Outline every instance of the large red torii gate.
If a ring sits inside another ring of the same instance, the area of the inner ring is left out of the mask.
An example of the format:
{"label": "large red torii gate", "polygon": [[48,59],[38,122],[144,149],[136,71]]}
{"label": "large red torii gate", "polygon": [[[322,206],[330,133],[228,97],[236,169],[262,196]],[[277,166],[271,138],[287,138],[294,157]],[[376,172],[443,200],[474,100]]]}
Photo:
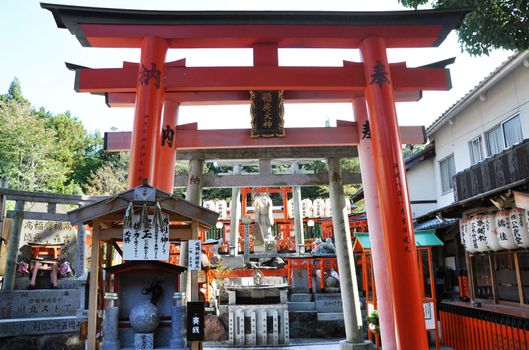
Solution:
{"label": "large red torii gate", "polygon": [[[81,91],[109,93],[109,99],[126,97],[122,93],[136,93],[136,107],[132,141],[129,186],[138,186],[145,177],[152,182],[155,163],[163,157],[171,157],[173,151],[161,146],[161,113],[165,93],[198,94],[226,94],[235,95],[241,91],[262,89],[294,91],[301,96],[309,91],[329,96],[347,93],[365,95],[367,102],[377,184],[379,191],[380,214],[395,321],[396,342],[399,349],[427,349],[427,345],[417,268],[414,236],[395,108],[395,99],[399,91],[414,91],[451,88],[447,69],[434,67],[410,68],[400,65],[388,65],[386,48],[426,47],[439,45],[451,30],[457,27],[468,11],[459,9],[391,12],[184,12],[105,9],[43,4],[43,8],[51,10],[59,28],[68,28],[84,46],[101,47],[129,47],[142,48],[140,65],[126,64],[121,69],[78,69],[76,87]],[[254,48],[254,67],[184,67],[182,63],[165,64],[165,56],[168,48]],[[342,67],[278,67],[277,52],[278,48],[360,48],[363,64],[347,64]],[[176,124],[177,103],[169,103],[165,116]]]}

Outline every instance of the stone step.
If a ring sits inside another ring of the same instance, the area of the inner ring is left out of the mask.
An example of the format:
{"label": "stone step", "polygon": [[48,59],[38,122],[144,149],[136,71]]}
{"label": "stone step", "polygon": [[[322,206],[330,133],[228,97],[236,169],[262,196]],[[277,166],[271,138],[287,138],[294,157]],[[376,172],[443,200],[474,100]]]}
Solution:
{"label": "stone step", "polygon": [[51,289],[49,290],[24,290],[0,291],[0,319],[15,319],[62,316],[75,316],[77,311],[80,307],[81,301],[81,289]]}
{"label": "stone step", "polygon": [[320,321],[342,320],[344,319],[344,317],[343,313],[335,312],[322,313],[318,312],[317,316],[317,320]]}
{"label": "stone step", "polygon": [[288,310],[291,311],[310,311],[315,310],[315,302],[288,302]]}
{"label": "stone step", "polygon": [[25,335],[33,335],[44,334],[61,333],[78,332],[80,328],[80,324],[84,320],[75,316],[52,316],[50,317],[22,318],[0,319],[0,338]]}
{"label": "stone step", "polygon": [[290,301],[293,302],[308,302],[312,301],[312,295],[310,294],[299,293],[295,293],[290,295]]}

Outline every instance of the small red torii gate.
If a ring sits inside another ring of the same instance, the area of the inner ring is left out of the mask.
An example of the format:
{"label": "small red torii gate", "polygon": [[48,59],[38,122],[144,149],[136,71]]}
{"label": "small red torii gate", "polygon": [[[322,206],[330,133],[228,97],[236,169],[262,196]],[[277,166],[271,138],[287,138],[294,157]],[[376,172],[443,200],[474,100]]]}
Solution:
{"label": "small red torii gate", "polygon": [[[165,189],[168,183],[160,184],[158,178],[172,179],[175,148],[162,144],[162,107],[165,103],[163,125],[176,125],[178,102],[165,98],[165,94],[191,94],[197,100],[208,95],[218,99],[239,100],[241,91],[256,90],[284,90],[302,98],[341,98],[347,94],[366,97],[377,187],[384,190],[378,192],[382,232],[375,239],[383,239],[395,320],[396,345],[398,349],[427,349],[427,344],[419,280],[416,273],[417,261],[411,214],[395,106],[400,91],[442,90],[451,88],[448,72],[444,67],[426,67],[414,68],[388,64],[386,48],[437,47],[453,28],[457,28],[469,10],[463,9],[387,12],[196,12],[125,10],[78,7],[62,5],[42,4],[43,8],[51,10],[59,28],[68,28],[84,46],[141,48],[140,65],[126,63],[119,69],[77,69],[76,84],[77,91],[109,93],[108,100],[131,102],[131,95],[113,95],[135,92],[135,113],[129,173],[129,187],[135,187],[145,179],[155,186]],[[164,63],[168,48],[254,48],[254,67],[184,67],[183,62]],[[347,63],[342,67],[278,67],[279,48],[360,48],[363,63]]]}

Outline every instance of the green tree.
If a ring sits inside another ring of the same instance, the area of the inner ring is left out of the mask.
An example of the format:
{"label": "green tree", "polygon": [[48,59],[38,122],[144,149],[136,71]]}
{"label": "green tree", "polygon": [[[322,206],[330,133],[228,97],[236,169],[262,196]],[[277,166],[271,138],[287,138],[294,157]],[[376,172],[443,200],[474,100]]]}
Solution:
{"label": "green tree", "polygon": [[106,161],[91,173],[84,187],[87,194],[92,195],[105,195],[110,196],[127,190],[128,182],[128,152],[120,152],[115,154],[116,156],[111,160]]}
{"label": "green tree", "polygon": [[501,49],[521,51],[529,49],[529,2],[525,0],[397,0],[405,6],[414,8],[427,4],[436,9],[473,7],[474,11],[467,15],[457,32],[462,49],[473,55],[487,55],[494,49]]}
{"label": "green tree", "polygon": [[54,143],[55,135],[54,131],[47,128],[44,121],[35,117],[32,113],[28,104],[22,103],[15,96],[0,100],[0,176],[8,179],[10,188],[32,191],[48,191],[59,192],[67,178],[68,168],[54,157]]}
{"label": "green tree", "polygon": [[8,94],[0,96],[0,100],[11,100],[16,102],[20,104],[29,106],[29,101],[25,98],[23,97],[22,93],[21,84],[18,78],[14,77],[13,81],[12,81],[8,90]]}

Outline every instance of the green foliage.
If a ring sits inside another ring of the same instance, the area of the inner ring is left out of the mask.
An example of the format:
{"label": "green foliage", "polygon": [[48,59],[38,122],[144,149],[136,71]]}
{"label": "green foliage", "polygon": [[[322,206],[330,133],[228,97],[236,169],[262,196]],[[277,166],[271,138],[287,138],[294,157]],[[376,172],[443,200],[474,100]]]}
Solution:
{"label": "green foliage", "polygon": [[487,55],[494,49],[502,49],[519,51],[523,51],[529,49],[529,2],[518,0],[399,0],[399,2],[405,6],[415,8],[419,6],[428,4],[434,8],[460,8],[471,7],[476,9],[466,17],[458,31],[459,41],[462,49],[473,55]]}
{"label": "green foliage", "polygon": [[23,97],[22,92],[21,85],[19,80],[16,76],[11,83],[7,94],[5,95],[0,96],[0,100],[11,100],[19,104],[26,105],[30,106],[29,105],[29,101]]}
{"label": "green foliage", "polygon": [[86,184],[85,183],[84,187],[88,195],[105,195],[110,196],[124,191],[127,189],[128,181],[128,153],[120,152],[121,153],[116,153],[117,157],[110,161],[106,162],[95,171],[91,173]]}
{"label": "green foliage", "polygon": [[67,178],[68,170],[66,166],[59,161],[55,155],[54,144],[55,135],[54,131],[47,128],[45,122],[34,117],[28,105],[24,104],[13,98],[0,100],[0,177],[9,179],[9,188],[33,191],[51,191],[56,192],[60,191]]}
{"label": "green foliage", "polygon": [[[92,194],[104,194],[94,192],[98,188],[93,186],[94,179],[106,179],[104,170],[112,169],[118,182],[124,178],[123,169],[127,170],[127,154],[110,153],[103,151],[103,139],[99,132],[88,133],[81,122],[68,112],[55,115],[43,108],[32,109],[29,101],[23,97],[20,83],[16,77],[9,87],[8,93],[0,96],[0,176],[7,179],[10,188],[22,190],[75,194],[83,194],[87,189]],[[100,185],[102,190],[109,192],[108,186],[115,181]],[[114,189],[122,189],[123,185],[116,185]],[[105,169],[98,172],[104,165],[108,165]]]}
{"label": "green foliage", "polygon": [[404,160],[424,150],[426,146],[426,144],[420,144],[414,145],[410,144],[408,145],[403,145],[402,148]]}

